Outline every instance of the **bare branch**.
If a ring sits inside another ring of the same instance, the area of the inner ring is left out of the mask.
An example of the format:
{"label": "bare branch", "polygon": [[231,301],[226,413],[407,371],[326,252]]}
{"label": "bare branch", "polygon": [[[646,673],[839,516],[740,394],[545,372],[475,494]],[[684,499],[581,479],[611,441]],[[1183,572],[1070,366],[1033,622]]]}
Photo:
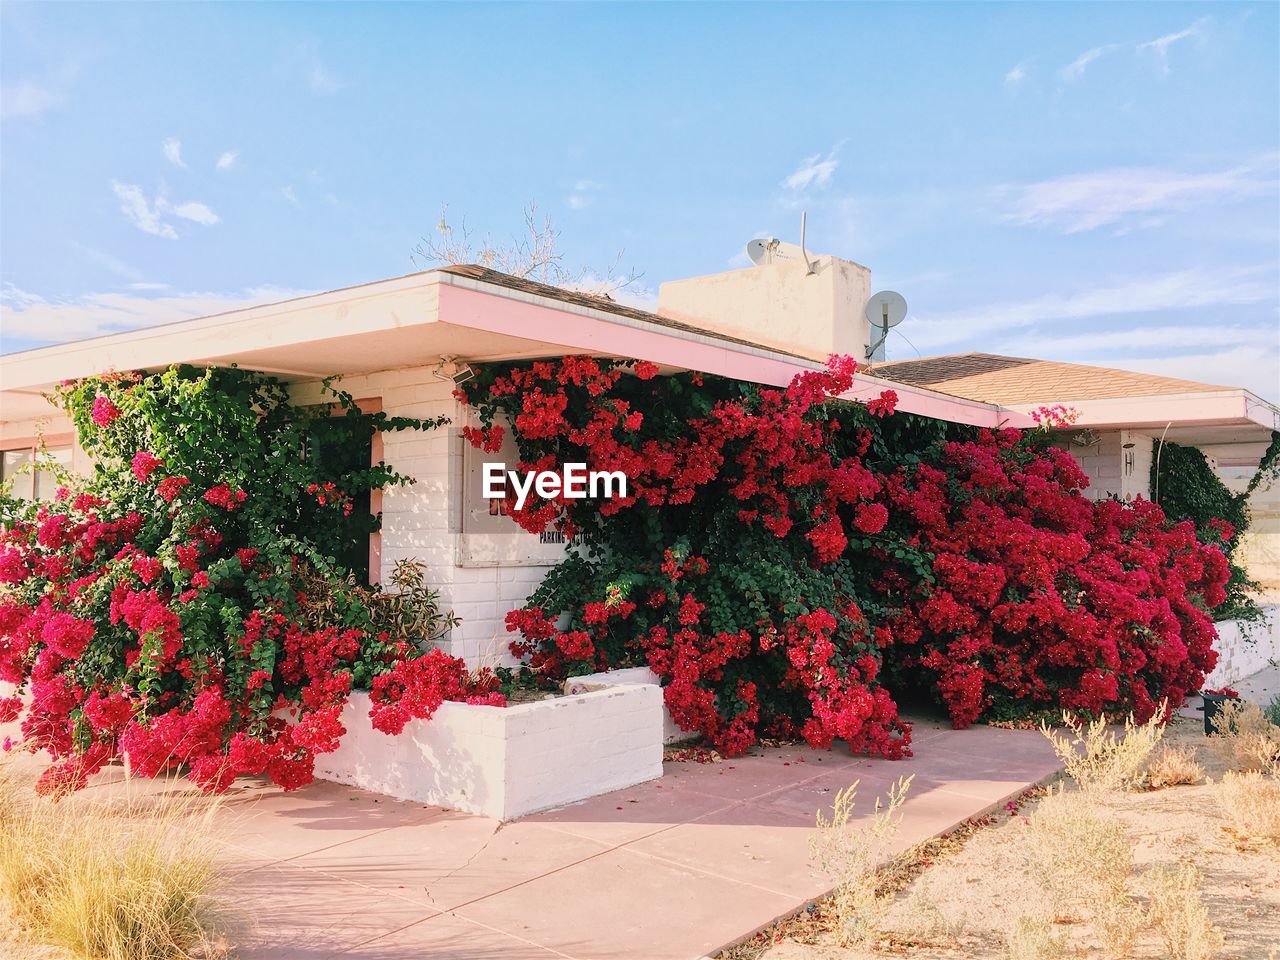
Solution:
{"label": "bare branch", "polygon": [[411,254],[412,263],[421,270],[441,265],[476,264],[496,271],[550,285],[613,299],[613,295],[635,285],[642,276],[633,270],[619,273],[622,251],[602,274],[585,267],[572,270],[566,267],[559,245],[560,233],[549,215],[539,213],[536,202],[530,202],[523,211],[524,231],[504,243],[496,243],[487,235],[479,246],[474,243],[464,217],[456,227],[449,222],[447,206],[443,206],[434,236],[422,238]]}

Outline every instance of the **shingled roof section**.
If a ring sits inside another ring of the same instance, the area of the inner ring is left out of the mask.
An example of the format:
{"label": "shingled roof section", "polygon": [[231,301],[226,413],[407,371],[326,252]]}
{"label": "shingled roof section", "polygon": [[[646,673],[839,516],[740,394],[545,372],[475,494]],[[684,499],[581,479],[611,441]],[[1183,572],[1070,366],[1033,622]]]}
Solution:
{"label": "shingled roof section", "polygon": [[536,296],[552,299],[568,305],[586,308],[711,338],[801,359],[807,359],[802,354],[773,347],[766,347],[753,341],[710,330],[617,302],[607,295],[565,289],[495,271],[479,265],[448,265],[436,269],[442,272]]}
{"label": "shingled roof section", "polygon": [[978,353],[968,353],[877,364],[871,370],[872,376],[931,389],[957,397],[1001,405],[1060,402],[1210,392],[1235,389],[1180,379],[1087,365]]}

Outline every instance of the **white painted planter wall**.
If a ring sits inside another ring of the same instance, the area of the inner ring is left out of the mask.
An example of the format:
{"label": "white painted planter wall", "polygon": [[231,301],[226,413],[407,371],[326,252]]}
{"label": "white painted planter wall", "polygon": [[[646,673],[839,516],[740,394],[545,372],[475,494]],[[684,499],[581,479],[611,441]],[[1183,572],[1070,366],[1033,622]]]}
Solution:
{"label": "white painted planter wall", "polygon": [[1219,662],[1206,678],[1203,688],[1210,689],[1232,685],[1280,661],[1280,607],[1270,606],[1265,608],[1266,618],[1263,622],[1241,624],[1238,620],[1217,622],[1218,639],[1213,646],[1219,653]]}
{"label": "white painted planter wall", "polygon": [[316,758],[316,777],[397,797],[507,820],[661,777],[663,697],[656,685],[634,684],[502,708],[445,702],[430,719],[409,722],[402,733],[391,737],[371,727],[368,694],[353,693],[341,718],[347,731],[338,750]]}
{"label": "white painted planter wall", "polygon": [[[601,672],[569,678],[562,684],[565,694],[573,694],[631,684],[644,684],[657,686],[661,695],[660,679],[649,667],[633,667]],[[681,729],[671,717],[664,703],[663,708],[663,744],[671,744],[694,738],[697,734]]]}

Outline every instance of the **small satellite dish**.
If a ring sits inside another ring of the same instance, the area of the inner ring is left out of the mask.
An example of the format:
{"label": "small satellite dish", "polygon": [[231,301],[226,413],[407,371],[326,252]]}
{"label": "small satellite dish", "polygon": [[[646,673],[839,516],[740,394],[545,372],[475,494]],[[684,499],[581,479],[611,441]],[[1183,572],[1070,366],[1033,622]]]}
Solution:
{"label": "small satellite dish", "polygon": [[902,295],[894,291],[881,291],[871,296],[866,307],[866,317],[872,327],[885,331],[899,324],[905,317],[907,313],[907,303]]}
{"label": "small satellite dish", "polygon": [[870,326],[870,334],[877,338],[868,347],[866,355],[867,360],[884,360],[884,345],[889,335],[890,329],[900,323],[907,315],[907,305],[903,296],[894,291],[881,291],[871,296],[865,308],[865,314]]}
{"label": "small satellite dish", "polygon": [[767,240],[758,238],[749,241],[746,247],[746,254],[753,264],[759,266],[771,262],[771,249],[777,245],[779,241],[773,239]]}
{"label": "small satellite dish", "polygon": [[746,244],[746,252],[748,257],[754,265],[761,266],[779,263],[809,263],[801,246],[773,239],[754,239]]}

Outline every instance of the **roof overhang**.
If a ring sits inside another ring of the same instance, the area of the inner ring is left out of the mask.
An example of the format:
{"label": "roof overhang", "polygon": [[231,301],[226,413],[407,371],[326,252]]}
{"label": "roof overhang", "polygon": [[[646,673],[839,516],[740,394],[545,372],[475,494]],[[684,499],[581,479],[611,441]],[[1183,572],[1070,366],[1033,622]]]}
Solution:
{"label": "roof overhang", "polygon": [[[568,352],[644,359],[671,368],[691,370],[784,387],[798,372],[821,368],[807,359],[663,322],[661,318],[645,319],[502,286],[445,271],[432,271],[226,313],[0,356],[0,421],[32,419],[53,412],[45,396],[59,382],[114,370],[154,370],[174,364],[237,365],[298,381],[428,365],[445,355],[476,363],[544,357]],[[846,398],[863,401],[891,388],[899,395],[898,409],[932,418],[989,427],[1033,425],[1025,413],[861,375]]]}
{"label": "roof overhang", "polygon": [[[1056,399],[1052,402],[1076,409],[1080,415],[1072,425],[1077,428],[1104,429],[1134,429],[1181,445],[1198,447],[1225,466],[1256,466],[1269,445],[1273,431],[1280,431],[1280,408],[1243,389],[1073,401]],[[1014,408],[1029,412],[1042,404],[1016,404]]]}

